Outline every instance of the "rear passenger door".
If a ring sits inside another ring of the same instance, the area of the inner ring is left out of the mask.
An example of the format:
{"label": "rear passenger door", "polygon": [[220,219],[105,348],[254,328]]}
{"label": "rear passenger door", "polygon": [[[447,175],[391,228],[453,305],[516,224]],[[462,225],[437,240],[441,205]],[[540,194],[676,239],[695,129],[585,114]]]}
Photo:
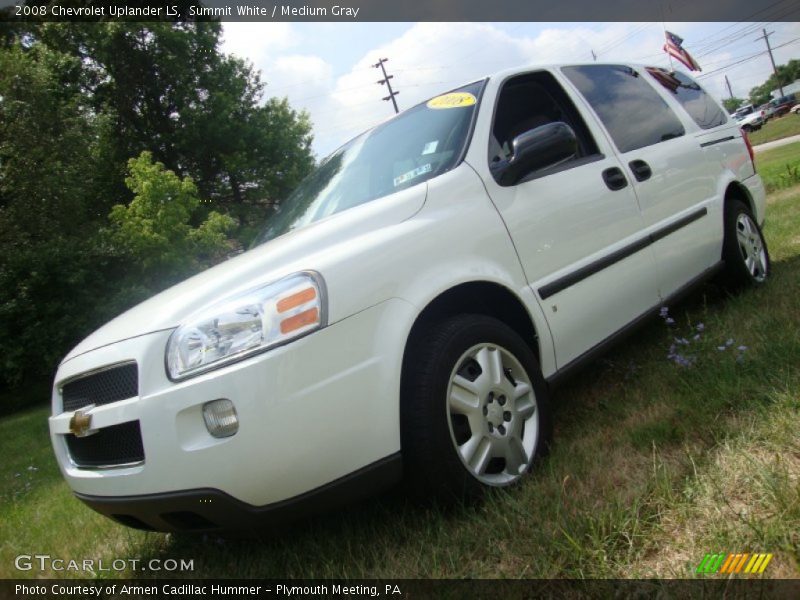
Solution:
{"label": "rear passenger door", "polygon": [[677,291],[719,261],[719,235],[721,231],[721,220],[709,216],[715,209],[716,179],[695,136],[687,133],[687,125],[669,105],[653,85],[660,85],[646,72],[622,65],[584,65],[565,67],[561,70],[601,121],[627,174],[634,186],[644,222],[658,265],[661,297],[665,298]]}

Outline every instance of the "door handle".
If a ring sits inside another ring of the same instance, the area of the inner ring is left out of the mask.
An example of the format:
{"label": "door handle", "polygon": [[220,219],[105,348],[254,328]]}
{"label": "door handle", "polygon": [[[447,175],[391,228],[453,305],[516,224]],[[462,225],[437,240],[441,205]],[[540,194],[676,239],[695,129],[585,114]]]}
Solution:
{"label": "door handle", "polygon": [[612,167],[603,171],[602,174],[603,179],[608,188],[613,191],[621,190],[627,186],[628,182],[620,168]]}
{"label": "door handle", "polygon": [[630,167],[637,181],[641,182],[646,180],[650,178],[652,174],[652,171],[650,167],[645,161],[641,160],[634,160],[629,163],[629,167]]}

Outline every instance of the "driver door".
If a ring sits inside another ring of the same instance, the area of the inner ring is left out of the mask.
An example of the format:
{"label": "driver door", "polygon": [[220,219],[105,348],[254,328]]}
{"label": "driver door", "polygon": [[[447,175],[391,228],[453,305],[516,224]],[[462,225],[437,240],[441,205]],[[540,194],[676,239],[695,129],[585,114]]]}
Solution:
{"label": "driver door", "polygon": [[[541,71],[513,77],[502,84],[495,107],[486,169],[481,169],[489,195],[504,220],[517,251],[528,282],[536,293],[546,316],[554,339],[557,365],[560,370],[658,303],[658,284],[656,264],[651,250],[642,238],[644,223],[633,188],[616,156],[592,120],[584,118],[551,72]],[[567,123],[578,137],[579,154],[568,161],[527,174],[514,184],[498,184],[497,165],[508,159],[512,140],[520,133],[543,124],[559,121]]]}

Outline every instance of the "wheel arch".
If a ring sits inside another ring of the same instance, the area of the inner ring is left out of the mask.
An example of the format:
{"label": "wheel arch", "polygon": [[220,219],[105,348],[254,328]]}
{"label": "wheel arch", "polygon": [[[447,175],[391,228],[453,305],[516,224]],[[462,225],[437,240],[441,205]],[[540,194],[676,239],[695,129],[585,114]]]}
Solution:
{"label": "wheel arch", "polygon": [[723,215],[729,203],[733,200],[739,200],[745,203],[748,207],[753,215],[757,215],[757,208],[749,191],[746,186],[735,180],[730,182],[729,182],[725,190],[723,205]]}
{"label": "wheel arch", "polygon": [[540,337],[532,317],[521,298],[508,288],[498,283],[487,281],[470,281],[458,284],[442,292],[432,299],[419,313],[413,323],[407,337],[403,355],[403,371],[401,379],[405,376],[406,359],[410,347],[429,324],[456,314],[471,313],[482,314],[496,318],[518,332],[533,352],[540,366],[542,361],[542,350],[540,346]]}

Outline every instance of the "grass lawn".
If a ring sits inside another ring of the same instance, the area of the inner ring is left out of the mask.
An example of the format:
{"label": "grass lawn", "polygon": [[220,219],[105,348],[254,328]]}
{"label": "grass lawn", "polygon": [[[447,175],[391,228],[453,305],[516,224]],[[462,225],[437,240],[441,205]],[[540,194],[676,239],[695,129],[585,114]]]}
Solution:
{"label": "grass lawn", "polygon": [[795,135],[800,133],[800,116],[790,113],[780,117],[769,121],[759,130],[748,134],[753,145],[759,144]]}
{"label": "grass lawn", "polygon": [[[654,322],[555,393],[555,445],[549,458],[520,487],[492,495],[483,503],[445,511],[415,505],[396,492],[341,512],[298,524],[289,531],[258,542],[137,532],[103,519],[72,498],[55,465],[48,441],[45,409],[36,409],[0,418],[0,577],[29,577],[39,573],[14,571],[13,560],[18,553],[44,553],[63,558],[175,558],[194,559],[195,576],[322,577],[691,577],[706,553],[774,552],[764,577],[800,578],[800,303],[800,187],[796,186],[770,195],[766,232],[773,259],[773,276],[767,285],[730,298],[711,284],[669,311],[677,323]],[[694,362],[685,368],[666,358],[675,339],[685,338],[680,351]],[[758,156],[762,170],[772,169],[769,153]]]}
{"label": "grass lawn", "polygon": [[772,191],[789,187],[800,184],[800,141],[761,152],[755,155],[756,165],[768,191]]}

